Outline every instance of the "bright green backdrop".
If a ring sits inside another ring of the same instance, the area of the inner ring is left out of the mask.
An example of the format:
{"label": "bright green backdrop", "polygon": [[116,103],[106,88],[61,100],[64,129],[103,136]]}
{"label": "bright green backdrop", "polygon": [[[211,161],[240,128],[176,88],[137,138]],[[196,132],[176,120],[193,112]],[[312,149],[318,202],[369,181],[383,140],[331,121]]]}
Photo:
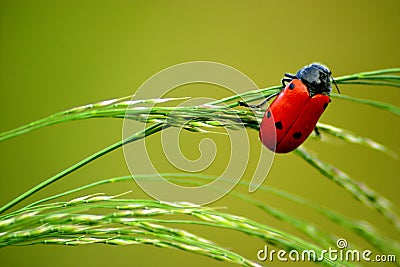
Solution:
{"label": "bright green backdrop", "polygon": [[[400,1],[146,1],[15,1],[1,0],[0,5],[0,130],[4,131],[74,106],[131,94],[150,76],[166,67],[187,61],[206,60],[225,63],[245,73],[261,87],[278,84],[284,72],[295,72],[299,67],[317,60],[328,65],[336,76],[362,71],[399,66]],[[4,203],[39,182],[103,147],[121,138],[122,120],[91,120],[53,126],[1,143],[1,158],[0,201]],[[11,247],[0,250],[0,266],[7,266],[116,266],[129,265],[146,266],[228,266],[228,264],[180,251],[144,246],[113,247],[102,245],[71,247],[38,245],[27,247]],[[366,219],[375,223],[386,235],[399,239],[400,235],[373,211],[365,207],[294,155],[278,155],[266,183],[289,191],[320,203],[354,218]],[[331,140],[327,142],[309,141],[305,144],[320,156],[385,195],[400,206],[398,172],[398,160],[364,148]],[[386,112],[335,99],[321,120],[368,136],[400,152],[398,139],[400,135],[399,118]],[[117,150],[78,171],[31,198],[34,199],[103,178],[129,174],[121,150]],[[216,239],[227,248],[231,248],[254,260],[256,251],[264,246],[262,242],[236,233],[205,232],[202,228],[195,228],[197,232]],[[318,222],[338,236],[345,237],[351,243],[360,242],[358,238],[306,209],[301,208],[257,192],[256,197],[301,217]],[[341,86],[344,94],[383,101],[399,105],[399,93],[396,89],[380,87]],[[228,207],[228,212],[250,217],[295,233],[292,227],[270,218],[232,198],[227,197],[213,205]],[[120,193],[134,188],[104,188],[103,192]],[[257,133],[251,130],[252,145],[259,145]],[[185,148],[188,157],[198,157],[198,151]],[[135,196],[146,197],[135,188]],[[204,97],[213,93],[203,90]],[[184,95],[192,95],[189,89]]]}

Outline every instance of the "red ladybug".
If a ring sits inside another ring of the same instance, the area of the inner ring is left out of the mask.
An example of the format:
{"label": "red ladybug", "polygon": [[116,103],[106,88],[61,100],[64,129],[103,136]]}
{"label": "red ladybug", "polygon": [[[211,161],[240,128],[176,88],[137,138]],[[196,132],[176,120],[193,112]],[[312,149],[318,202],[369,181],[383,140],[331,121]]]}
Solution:
{"label": "red ladybug", "polygon": [[[332,77],[331,72],[327,67],[317,63],[313,63],[300,69],[295,75],[286,73],[282,81],[284,88],[274,100],[266,111],[260,125],[259,135],[262,142],[269,149],[277,153],[286,153],[294,150],[304,142],[314,129],[319,136],[316,124],[323,112],[331,101],[329,96],[332,90],[331,79],[339,92],[338,88],[335,81]],[[266,103],[267,99],[263,102],[258,107]]]}

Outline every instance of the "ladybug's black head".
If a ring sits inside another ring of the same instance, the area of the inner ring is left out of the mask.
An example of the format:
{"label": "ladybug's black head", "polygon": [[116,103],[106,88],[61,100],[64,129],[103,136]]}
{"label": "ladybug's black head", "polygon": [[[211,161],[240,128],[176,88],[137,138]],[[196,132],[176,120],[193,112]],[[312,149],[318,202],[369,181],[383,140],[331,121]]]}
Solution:
{"label": "ladybug's black head", "polygon": [[332,90],[331,79],[332,79],[331,75],[332,75],[331,71],[325,66],[317,63],[313,63],[300,69],[296,74],[295,77],[301,80],[308,88],[311,97],[312,96],[318,94],[326,94],[329,96]]}

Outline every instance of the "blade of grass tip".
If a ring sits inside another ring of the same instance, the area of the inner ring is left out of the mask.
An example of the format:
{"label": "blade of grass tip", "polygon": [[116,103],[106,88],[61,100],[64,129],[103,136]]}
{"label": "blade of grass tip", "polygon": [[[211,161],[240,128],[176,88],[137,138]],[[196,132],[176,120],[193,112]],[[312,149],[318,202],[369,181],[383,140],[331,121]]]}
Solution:
{"label": "blade of grass tip", "polygon": [[11,201],[6,204],[0,208],[0,214],[4,212],[15,205],[41,189],[62,178],[72,172],[78,169],[100,157],[128,143],[144,138],[165,128],[162,124],[153,124],[145,129],[123,140],[117,142],[93,154],[79,162],[46,180],[27,191]]}
{"label": "blade of grass tip", "polygon": [[[28,132],[48,126],[62,122],[70,120],[76,120],[79,115],[73,113],[78,113],[89,109],[93,109],[106,106],[112,104],[129,99],[132,96],[127,96],[119,98],[113,99],[98,102],[93,104],[89,104],[72,108],[64,111],[58,112],[54,114],[49,116],[32,122],[27,124],[5,132],[0,133],[0,142],[23,134]],[[65,116],[73,114],[74,116]],[[63,117],[68,117],[64,119]]]}
{"label": "blade of grass tip", "polygon": [[335,81],[339,84],[360,84],[376,86],[383,86],[400,87],[400,76],[396,75],[382,75],[385,74],[392,74],[399,73],[399,67],[394,69],[386,69],[368,72],[363,72],[344,76],[335,78]]}
{"label": "blade of grass tip", "polygon": [[35,121],[17,128],[4,132],[0,133],[0,142],[10,139],[29,132],[48,126],[59,123],[62,120],[51,118],[53,117],[46,117],[46,118]]}
{"label": "blade of grass tip", "polygon": [[317,125],[318,129],[326,133],[345,141],[348,142],[365,146],[385,153],[393,157],[393,158],[397,158],[397,154],[383,145],[378,143],[371,139],[364,137],[359,136],[351,132],[345,130],[341,128],[326,124],[318,122]]}
{"label": "blade of grass tip", "polygon": [[357,98],[346,95],[340,94],[332,94],[331,96],[335,98],[341,99],[349,101],[356,103],[369,105],[371,106],[391,112],[397,115],[400,115],[400,107],[387,103],[374,100]]}
{"label": "blade of grass tip", "polygon": [[338,84],[351,84],[360,85],[377,86],[381,86],[396,87],[400,87],[400,84],[391,82],[379,81],[368,81],[360,80],[356,80],[354,81],[346,81],[338,82]]}
{"label": "blade of grass tip", "polygon": [[348,75],[337,77],[335,77],[335,81],[340,82],[350,80],[356,80],[363,79],[364,77],[380,75],[385,74],[398,73],[400,72],[400,68],[387,68],[389,69],[384,69],[371,71],[355,73],[355,74]]}
{"label": "blade of grass tip", "polygon": [[[186,97],[180,98],[151,99],[129,101],[127,96],[120,98],[108,100],[69,109],[32,122],[8,131],[0,133],[0,142],[1,142],[38,129],[56,124],[77,120],[87,119],[101,117],[124,117],[125,113],[125,108],[135,104],[157,103],[161,103],[178,100],[187,99]],[[113,114],[115,110],[117,114]],[[110,110],[112,107],[114,110]]]}
{"label": "blade of grass tip", "polygon": [[388,81],[392,81],[396,82],[400,81],[400,76],[394,75],[379,75],[375,76],[362,76],[362,78],[360,79],[367,80],[373,80]]}
{"label": "blade of grass tip", "polygon": [[333,166],[317,158],[312,156],[303,148],[299,148],[294,151],[296,155],[300,156],[302,158],[326,177],[328,178],[345,189],[354,197],[359,200],[367,206],[376,210],[388,221],[398,230],[400,230],[400,218],[394,210],[395,207],[393,205],[390,201],[381,195],[377,193],[363,183],[356,181],[352,179],[346,174],[340,170]]}

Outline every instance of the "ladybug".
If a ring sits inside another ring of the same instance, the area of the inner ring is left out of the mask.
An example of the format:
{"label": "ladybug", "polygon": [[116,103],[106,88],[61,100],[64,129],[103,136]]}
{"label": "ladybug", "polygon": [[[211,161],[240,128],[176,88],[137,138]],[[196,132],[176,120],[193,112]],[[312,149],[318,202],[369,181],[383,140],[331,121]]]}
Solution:
{"label": "ladybug", "polygon": [[[314,63],[300,69],[295,75],[287,73],[281,81],[284,89],[277,94],[277,96],[266,111],[260,125],[260,129],[259,134],[261,142],[269,149],[277,153],[286,153],[292,151],[301,145],[314,130],[319,137],[318,129],[316,127],[317,122],[331,101],[330,96],[332,89],[331,80],[335,85],[339,93],[340,92],[330,70],[325,65]],[[259,108],[267,102],[270,98],[266,98],[260,105],[254,106]]]}

